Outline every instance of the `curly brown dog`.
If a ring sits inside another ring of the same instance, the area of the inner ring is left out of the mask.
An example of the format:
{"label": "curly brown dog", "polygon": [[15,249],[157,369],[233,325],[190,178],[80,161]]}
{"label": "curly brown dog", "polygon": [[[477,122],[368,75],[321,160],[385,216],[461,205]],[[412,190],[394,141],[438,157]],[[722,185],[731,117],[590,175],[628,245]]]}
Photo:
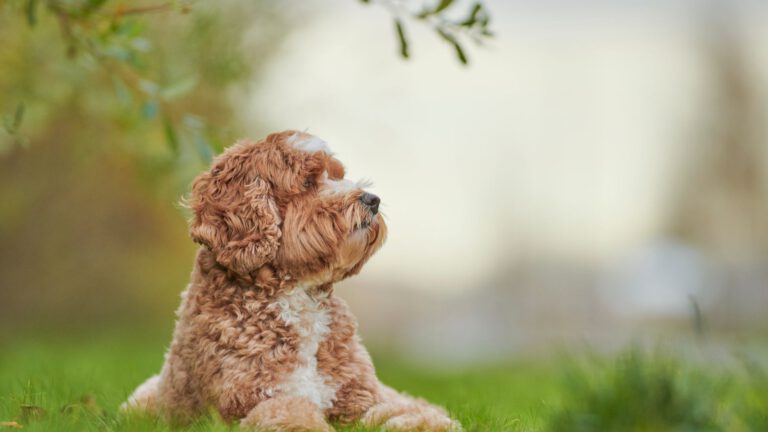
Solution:
{"label": "curly brown dog", "polygon": [[304,133],[289,131],[272,134],[258,142],[241,141],[225,151],[194,181],[189,205],[193,212],[189,233],[200,244],[190,282],[183,296],[172,341],[160,373],[139,386],[122,407],[127,410],[140,410],[188,420],[213,406],[225,420],[240,420],[240,426],[269,431],[332,431],[327,420],[376,426],[399,431],[460,431],[459,423],[449,418],[444,409],[392,390],[377,379],[369,354],[358,339],[356,322],[344,301],[334,295],[332,284],[359,272],[363,264],[384,244],[387,228],[378,210],[379,198],[362,190],[365,185],[344,179],[345,169],[322,140]]}

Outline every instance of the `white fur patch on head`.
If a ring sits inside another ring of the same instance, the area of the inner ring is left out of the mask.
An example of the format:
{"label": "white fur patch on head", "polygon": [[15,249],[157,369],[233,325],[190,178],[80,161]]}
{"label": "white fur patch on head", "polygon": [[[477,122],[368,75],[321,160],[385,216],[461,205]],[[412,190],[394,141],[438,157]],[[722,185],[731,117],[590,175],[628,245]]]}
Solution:
{"label": "white fur patch on head", "polygon": [[323,152],[330,155],[332,153],[327,143],[321,139],[308,134],[296,133],[289,138],[287,142],[295,149],[311,153],[319,152]]}
{"label": "white fur patch on head", "polygon": [[342,194],[351,192],[358,189],[357,183],[350,180],[343,179],[339,180],[333,180],[328,179],[324,180],[320,191],[322,194],[326,194],[330,195],[335,194]]}
{"label": "white fur patch on head", "polygon": [[324,172],[321,181],[320,193],[326,195],[344,194],[363,189],[372,185],[369,181],[361,180],[356,182],[346,179],[333,180],[328,178],[327,172]]}
{"label": "white fur patch on head", "polygon": [[320,299],[313,297],[305,287],[299,287],[281,296],[276,302],[280,310],[280,317],[288,325],[296,329],[300,337],[297,364],[293,372],[289,375],[288,379],[277,386],[278,391],[287,395],[303,397],[314,403],[322,410],[332,408],[336,395],[336,388],[328,384],[317,368],[317,351],[321,342],[326,338],[330,331],[330,317],[327,310],[323,307]]}

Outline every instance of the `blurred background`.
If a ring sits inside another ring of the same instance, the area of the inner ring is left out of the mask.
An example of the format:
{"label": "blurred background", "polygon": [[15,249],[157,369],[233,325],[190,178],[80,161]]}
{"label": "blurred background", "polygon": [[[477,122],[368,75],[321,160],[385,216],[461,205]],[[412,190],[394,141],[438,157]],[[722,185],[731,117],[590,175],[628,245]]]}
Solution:
{"label": "blurred background", "polygon": [[[359,276],[339,284],[337,292],[351,303],[368,344],[417,358],[462,362],[544,354],[565,347],[587,345],[608,351],[638,340],[704,344],[716,351],[733,346],[765,352],[768,327],[768,6],[759,0],[587,0],[487,0],[492,38],[463,31],[459,53],[434,23],[464,17],[473,3],[456,1],[429,22],[410,16],[423,3],[338,0],[290,2],[135,2],[73,1],[0,3],[0,109],[6,127],[0,131],[0,333],[37,336],[91,334],[123,329],[170,340],[177,298],[187,282],[196,248],[187,235],[185,210],[178,204],[195,175],[205,168],[211,156],[240,137],[260,138],[272,131],[300,128],[325,139],[347,167],[349,177],[372,179],[390,227],[389,241]],[[392,19],[400,17],[407,46],[398,39]]]}

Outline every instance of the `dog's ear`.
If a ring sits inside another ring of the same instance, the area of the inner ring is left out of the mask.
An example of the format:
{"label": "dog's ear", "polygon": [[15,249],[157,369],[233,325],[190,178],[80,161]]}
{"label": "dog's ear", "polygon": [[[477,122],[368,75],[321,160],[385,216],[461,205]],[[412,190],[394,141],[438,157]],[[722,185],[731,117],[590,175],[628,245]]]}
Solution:
{"label": "dog's ear", "polygon": [[202,174],[193,183],[190,204],[193,214],[190,226],[190,233],[193,240],[206,247],[214,253],[217,262],[235,272],[244,275],[249,274],[274,259],[278,249],[281,232],[279,226],[281,221],[278,209],[273,199],[270,184],[259,177],[249,177],[246,172],[247,161],[239,158],[230,158],[236,160],[217,161],[211,171]]}

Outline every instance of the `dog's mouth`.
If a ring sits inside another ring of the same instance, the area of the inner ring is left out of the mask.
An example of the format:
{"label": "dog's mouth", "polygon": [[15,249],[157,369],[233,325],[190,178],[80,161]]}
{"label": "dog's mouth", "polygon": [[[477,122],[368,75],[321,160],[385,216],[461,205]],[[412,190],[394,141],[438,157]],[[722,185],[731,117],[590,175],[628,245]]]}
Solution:
{"label": "dog's mouth", "polygon": [[359,223],[355,224],[353,231],[359,231],[366,230],[371,226],[373,222],[370,220],[366,220]]}
{"label": "dog's mouth", "polygon": [[356,223],[353,228],[353,232],[363,231],[367,230],[372,227],[376,223],[377,219],[377,215],[372,214],[361,221]]}

